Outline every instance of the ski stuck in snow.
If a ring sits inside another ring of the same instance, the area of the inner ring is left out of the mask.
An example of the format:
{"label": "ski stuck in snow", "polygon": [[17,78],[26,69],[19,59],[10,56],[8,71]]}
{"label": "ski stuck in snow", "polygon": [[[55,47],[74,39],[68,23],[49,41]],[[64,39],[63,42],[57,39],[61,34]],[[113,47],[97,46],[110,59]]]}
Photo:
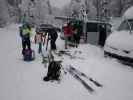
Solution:
{"label": "ski stuck in snow", "polygon": [[75,74],[75,71],[70,68],[65,69],[71,74],[69,75],[71,75],[77,80],[87,89],[89,93],[92,93],[96,91],[84,81],[76,72]]}
{"label": "ski stuck in snow", "polygon": [[103,87],[103,85],[99,83],[99,82],[88,76],[84,73],[75,68],[71,65],[69,65],[69,68],[79,75],[79,76],[84,77],[90,81],[95,85],[98,87]]}

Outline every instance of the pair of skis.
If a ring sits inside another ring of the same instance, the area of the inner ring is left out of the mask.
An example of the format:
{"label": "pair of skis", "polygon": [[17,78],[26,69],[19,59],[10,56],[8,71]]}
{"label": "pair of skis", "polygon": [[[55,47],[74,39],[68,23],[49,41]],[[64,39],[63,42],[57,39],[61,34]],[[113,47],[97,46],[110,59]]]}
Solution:
{"label": "pair of skis", "polygon": [[103,85],[98,82],[94,80],[92,79],[94,78],[89,77],[84,73],[78,70],[72,66],[70,65],[68,69],[67,67],[67,70],[70,74],[71,75],[83,85],[88,91],[88,92],[92,93],[96,91],[92,88],[92,87],[87,84],[88,83],[81,78],[83,77],[87,79],[91,82],[96,86],[99,87],[103,87]]}

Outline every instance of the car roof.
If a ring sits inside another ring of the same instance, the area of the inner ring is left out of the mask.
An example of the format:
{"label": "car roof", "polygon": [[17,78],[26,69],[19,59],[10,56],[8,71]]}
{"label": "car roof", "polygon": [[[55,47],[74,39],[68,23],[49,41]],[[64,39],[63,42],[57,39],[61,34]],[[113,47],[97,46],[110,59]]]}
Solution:
{"label": "car roof", "polygon": [[[84,22],[89,23],[102,24],[106,24],[112,26],[110,22],[109,24],[109,21],[104,20],[95,18],[96,19],[89,18],[91,19],[89,19],[86,21]],[[83,22],[83,20],[74,20],[77,21]]]}
{"label": "car roof", "polygon": [[101,21],[95,20],[88,20],[87,23],[92,23],[103,24],[107,24],[112,25],[108,22]]}
{"label": "car roof", "polygon": [[127,9],[123,15],[123,18],[126,19],[133,19],[133,13],[132,15],[133,11],[133,6],[131,6],[131,7]]}

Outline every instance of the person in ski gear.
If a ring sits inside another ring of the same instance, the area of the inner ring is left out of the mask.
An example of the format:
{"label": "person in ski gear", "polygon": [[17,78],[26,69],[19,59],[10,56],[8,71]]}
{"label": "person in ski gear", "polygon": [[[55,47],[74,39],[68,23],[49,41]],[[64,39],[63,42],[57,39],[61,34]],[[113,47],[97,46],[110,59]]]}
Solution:
{"label": "person in ski gear", "polygon": [[38,45],[38,53],[42,53],[42,45],[46,44],[45,43],[45,34],[44,34],[41,32],[37,31],[35,36],[34,39],[35,43],[39,44]]}
{"label": "person in ski gear", "polygon": [[50,38],[51,41],[50,42],[51,46],[51,50],[56,50],[57,49],[56,46],[56,41],[58,37],[58,35],[55,29],[53,28],[52,28],[48,30],[48,40]]}
{"label": "person in ski gear", "polygon": [[69,22],[68,24],[66,24],[63,28],[65,39],[65,49],[69,48],[68,47],[68,43],[71,39],[72,35],[72,28]]}
{"label": "person in ski gear", "polygon": [[20,26],[20,36],[22,40],[22,46],[23,50],[22,48],[22,54],[24,54],[24,52],[26,49],[27,47],[30,51],[31,49],[31,43],[30,38],[32,33],[31,28],[28,24],[24,24],[21,28]]}
{"label": "person in ski gear", "polygon": [[52,60],[54,61],[49,62],[48,68],[47,77],[46,75],[43,79],[44,81],[55,80],[60,81],[61,72],[61,68],[62,64],[61,66],[61,61],[56,61]]}
{"label": "person in ski gear", "polygon": [[77,36],[78,32],[77,34],[78,30],[79,29],[74,28],[76,29],[73,29],[73,34],[74,44],[77,48],[78,46],[78,34]]}
{"label": "person in ski gear", "polygon": [[23,57],[24,61],[31,61],[35,59],[35,54],[34,50],[32,50],[27,48],[23,51],[24,53]]}
{"label": "person in ski gear", "polygon": [[73,36],[74,42],[76,47],[78,47],[79,43],[80,43],[80,39],[81,33],[82,33],[80,24],[78,22],[74,24],[73,27]]}

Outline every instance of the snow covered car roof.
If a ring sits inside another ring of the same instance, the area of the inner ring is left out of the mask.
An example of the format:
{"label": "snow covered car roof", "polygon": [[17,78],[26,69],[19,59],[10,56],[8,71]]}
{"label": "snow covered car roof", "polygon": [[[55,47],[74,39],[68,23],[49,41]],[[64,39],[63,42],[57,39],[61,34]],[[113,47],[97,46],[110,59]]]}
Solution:
{"label": "snow covered car roof", "polygon": [[129,8],[128,8],[123,15],[123,18],[126,19],[133,19],[133,6]]}
{"label": "snow covered car roof", "polygon": [[124,50],[126,49],[129,50],[133,50],[133,43],[132,45],[133,39],[133,19],[130,19],[122,21],[120,25],[117,30],[116,30],[108,37],[106,41],[106,45],[112,46],[112,47]]}
{"label": "snow covered car roof", "polygon": [[108,37],[106,41],[106,45],[116,48],[117,48],[121,50],[131,50],[129,51],[133,50],[133,34],[130,34],[130,31],[116,31]]}

